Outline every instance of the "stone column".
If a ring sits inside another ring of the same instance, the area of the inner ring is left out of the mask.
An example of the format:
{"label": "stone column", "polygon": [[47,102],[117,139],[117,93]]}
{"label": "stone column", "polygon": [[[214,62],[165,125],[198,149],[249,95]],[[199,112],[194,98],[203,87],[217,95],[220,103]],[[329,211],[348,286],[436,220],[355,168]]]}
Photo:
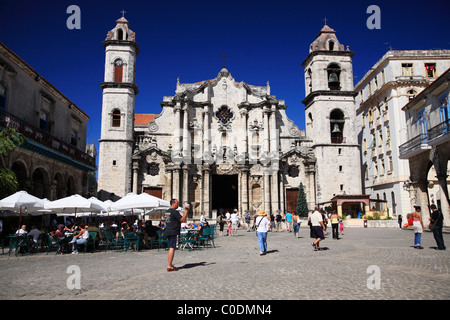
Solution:
{"label": "stone column", "polygon": [[267,171],[263,173],[264,177],[264,183],[263,192],[264,204],[263,208],[269,215],[271,207],[270,204],[270,176],[268,172]]}
{"label": "stone column", "polygon": [[189,170],[187,167],[182,169],[182,184],[183,188],[182,195],[182,202],[183,204],[187,202],[189,202]]}
{"label": "stone column", "polygon": [[173,173],[172,196],[174,199],[178,199],[181,203],[180,195],[179,191],[180,191],[180,168],[178,165],[174,167]]}
{"label": "stone column", "polygon": [[209,106],[205,106],[203,110],[203,152],[202,157],[203,159],[205,154],[208,154],[208,156],[211,156],[211,140],[210,121]]}
{"label": "stone column", "polygon": [[270,111],[267,107],[263,107],[263,114],[264,120],[263,124],[264,128],[264,135],[263,152],[267,157],[268,155],[270,150],[269,141],[270,136],[269,131],[269,115]]}
{"label": "stone column", "polygon": [[423,223],[424,221],[424,226],[428,225],[429,220],[430,216],[428,208],[428,195],[427,191],[428,185],[428,181],[426,180],[418,180],[412,182],[413,189],[413,193],[415,193],[415,196],[413,200],[413,205],[421,206],[422,217]]}
{"label": "stone column", "polygon": [[238,133],[241,135],[241,147],[239,151],[240,161],[241,163],[245,163],[245,158],[247,157],[248,151],[248,118],[248,112],[246,108],[242,107],[240,110],[242,132]]}
{"label": "stone column", "polygon": [[205,211],[206,215],[211,218],[211,209],[210,205],[211,201],[210,195],[211,197],[210,186],[210,169],[206,167],[203,167],[203,175],[202,179],[203,189],[202,188],[203,196],[203,205],[202,210]]}
{"label": "stone column", "polygon": [[189,107],[187,102],[183,108],[183,157],[183,161],[186,165],[191,163],[191,150],[190,146],[191,144],[189,132],[189,124],[188,120],[189,116],[188,115]]}
{"label": "stone column", "polygon": [[174,136],[175,138],[174,151],[178,157],[181,152],[182,148],[181,143],[181,103],[177,102],[174,108],[175,120],[175,129]]}
{"label": "stone column", "polygon": [[242,209],[241,214],[245,211],[250,209],[248,200],[249,202],[248,196],[249,198],[249,193],[248,186],[249,188],[248,179],[248,175],[249,171],[247,168],[243,168],[240,172],[241,172],[241,186],[242,190],[241,193],[241,199]]}
{"label": "stone column", "polygon": [[133,176],[133,183],[132,192],[136,194],[138,194],[138,176],[139,164],[138,160],[134,159],[133,160],[132,164]]}
{"label": "stone column", "polygon": [[281,209],[279,205],[279,201],[278,182],[278,171],[273,171],[272,175],[271,176],[271,212],[275,213],[277,210]]}

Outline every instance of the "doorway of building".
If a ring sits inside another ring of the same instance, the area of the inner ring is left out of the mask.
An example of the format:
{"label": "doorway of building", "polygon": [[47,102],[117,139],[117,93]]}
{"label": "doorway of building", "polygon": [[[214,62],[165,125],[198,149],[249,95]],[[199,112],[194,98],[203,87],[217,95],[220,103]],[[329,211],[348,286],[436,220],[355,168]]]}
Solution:
{"label": "doorway of building", "polygon": [[218,175],[214,174],[216,175],[212,175],[212,201],[211,208],[216,210],[228,208],[231,213],[231,209],[238,208],[238,175]]}

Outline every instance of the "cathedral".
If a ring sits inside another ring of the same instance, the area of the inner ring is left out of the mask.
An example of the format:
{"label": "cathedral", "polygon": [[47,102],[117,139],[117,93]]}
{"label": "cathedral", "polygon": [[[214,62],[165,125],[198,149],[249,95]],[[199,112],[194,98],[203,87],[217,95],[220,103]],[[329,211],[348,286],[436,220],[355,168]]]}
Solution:
{"label": "cathedral", "polygon": [[361,195],[360,155],[355,122],[355,95],[353,89],[352,52],[338,41],[334,30],[325,25],[310,46],[309,53],[303,62],[305,82],[305,108],[306,130],[300,130],[286,115],[286,103],[272,95],[269,83],[265,86],[257,86],[243,82],[237,82],[224,65],[215,78],[194,83],[183,83],[178,79],[174,96],[163,96],[161,114],[135,114],[134,109],[138,87],[135,83],[136,57],[139,53],[139,46],[127,20],[123,17],[116,21],[116,27],[108,32],[103,44],[105,49],[105,68],[104,81],[101,85],[103,92],[101,134],[99,142],[99,164],[98,179],[99,197],[104,200],[121,198],[130,192],[139,193],[145,192],[167,200],[174,198],[191,204],[194,217],[203,211],[211,218],[222,208],[254,212],[263,209],[270,213],[295,211],[299,186],[303,185],[310,211],[317,203],[328,204],[335,195]]}

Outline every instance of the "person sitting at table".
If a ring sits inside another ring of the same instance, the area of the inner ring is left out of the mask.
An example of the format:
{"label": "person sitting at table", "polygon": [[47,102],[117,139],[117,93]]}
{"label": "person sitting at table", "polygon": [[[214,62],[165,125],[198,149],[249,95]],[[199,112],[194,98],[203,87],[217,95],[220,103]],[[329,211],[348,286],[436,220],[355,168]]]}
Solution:
{"label": "person sitting at table", "polygon": [[81,224],[80,227],[80,231],[77,235],[73,237],[72,241],[70,243],[73,245],[73,249],[72,254],[78,254],[78,245],[86,243],[89,236],[88,227],[88,225]]}
{"label": "person sitting at table", "polygon": [[19,236],[26,235],[28,233],[26,229],[26,225],[22,225],[21,228],[16,231],[15,235]]}
{"label": "person sitting at table", "polygon": [[115,240],[117,241],[119,237],[119,236],[124,237],[124,234],[131,231],[131,229],[128,224],[128,223],[124,221],[123,223],[122,221],[122,225],[121,230],[116,232],[116,236]]}
{"label": "person sitting at table", "polygon": [[89,224],[89,232],[95,232],[96,234],[96,236],[94,240],[97,247],[99,246],[99,242],[102,237],[100,231],[100,229],[92,222],[90,223]]}
{"label": "person sitting at table", "polygon": [[165,221],[163,220],[161,220],[159,226],[159,227],[161,230],[165,230],[166,226]]}
{"label": "person sitting at table", "polygon": [[189,226],[186,222],[182,222],[184,223],[181,223],[181,229],[188,229],[189,227]]}
{"label": "person sitting at table", "polygon": [[37,228],[35,225],[32,225],[31,231],[28,234],[28,235],[33,237],[33,240],[36,244],[38,241],[39,237],[41,233]]}

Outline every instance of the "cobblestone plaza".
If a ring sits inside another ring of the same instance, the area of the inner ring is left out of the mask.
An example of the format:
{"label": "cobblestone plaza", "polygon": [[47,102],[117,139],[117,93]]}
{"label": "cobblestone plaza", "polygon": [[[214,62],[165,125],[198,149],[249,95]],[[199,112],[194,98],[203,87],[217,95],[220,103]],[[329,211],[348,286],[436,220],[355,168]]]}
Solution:
{"label": "cobblestone plaza", "polygon": [[[133,252],[97,251],[93,253],[81,253],[77,255],[55,255],[55,252],[16,256],[5,254],[0,257],[0,299],[5,300],[151,300],[246,300],[254,301],[281,300],[348,300],[406,300],[410,299],[445,300],[450,298],[450,251],[435,250],[436,245],[431,232],[424,232],[422,239],[423,250],[413,249],[413,231],[393,228],[347,228],[339,241],[331,239],[330,230],[321,245],[326,250],[313,252],[308,229],[301,228],[299,240],[287,232],[274,232],[268,234],[268,255],[259,256],[258,244],[255,233],[238,230],[238,237],[216,236],[215,248],[187,251],[176,250],[174,264],[179,268],[178,272],[167,272],[167,250],[156,249]],[[78,270],[80,288],[70,289],[74,270]],[[446,233],[443,241],[450,244],[450,236]]]}

